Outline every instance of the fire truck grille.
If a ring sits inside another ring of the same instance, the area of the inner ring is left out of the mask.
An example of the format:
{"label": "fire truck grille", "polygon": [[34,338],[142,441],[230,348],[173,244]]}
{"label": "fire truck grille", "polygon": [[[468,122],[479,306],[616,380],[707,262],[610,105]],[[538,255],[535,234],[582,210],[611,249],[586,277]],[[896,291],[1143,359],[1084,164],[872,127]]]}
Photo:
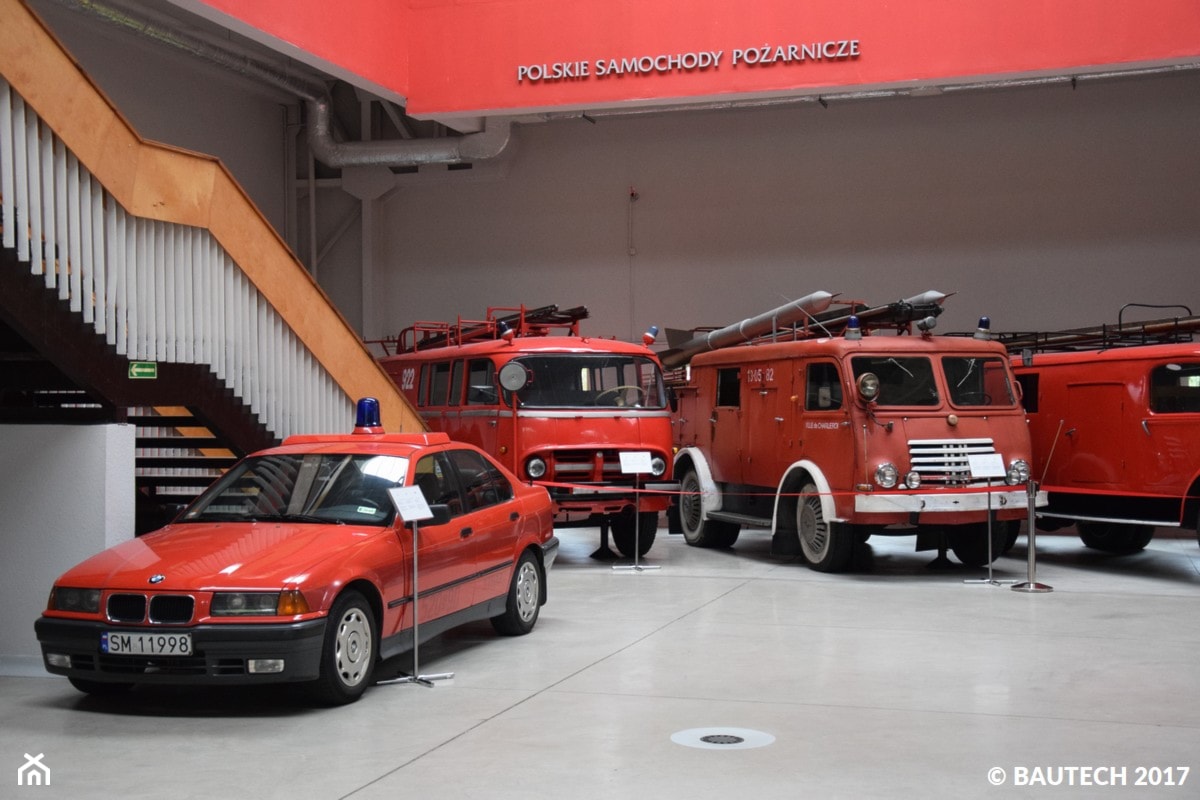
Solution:
{"label": "fire truck grille", "polygon": [[[971,485],[969,455],[995,453],[993,440],[986,438],[973,439],[951,439],[909,440],[910,467],[921,475],[922,485],[937,485],[958,487]],[[981,480],[974,483],[981,485],[987,482]]]}
{"label": "fire truck grille", "polygon": [[567,483],[618,485],[633,485],[635,475],[622,473],[619,452],[614,449],[599,450],[593,449],[579,450],[559,450],[549,453],[547,476],[551,481]]}

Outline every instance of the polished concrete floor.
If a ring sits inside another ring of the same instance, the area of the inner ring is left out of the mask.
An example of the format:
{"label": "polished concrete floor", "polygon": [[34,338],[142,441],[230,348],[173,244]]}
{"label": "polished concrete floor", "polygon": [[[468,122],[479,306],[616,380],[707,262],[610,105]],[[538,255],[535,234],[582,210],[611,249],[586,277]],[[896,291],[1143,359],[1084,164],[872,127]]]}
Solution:
{"label": "polished concrete floor", "polygon": [[[871,539],[850,574],[827,576],[768,556],[766,535],[745,533],[733,552],[696,550],[662,530],[643,564],[660,570],[616,570],[589,557],[599,538],[595,529],[568,529],[550,580],[550,599],[533,634],[519,639],[496,638],[487,624],[463,627],[421,648],[421,672],[455,672],[454,679],[430,687],[377,685],[352,707],[316,710],[282,691],[137,690],[118,701],[85,697],[59,677],[0,678],[0,797],[83,798],[629,798],[743,798],[1200,797],[1200,549],[1192,535],[1155,539],[1144,553],[1122,559],[1086,550],[1074,536],[1039,536],[1037,578],[1054,592],[1024,595],[1002,585],[963,583],[986,573],[963,568],[929,569],[930,554],[912,552],[913,538]],[[996,565],[996,579],[1026,578],[1025,538]],[[15,786],[27,753],[51,770],[51,786]]]}

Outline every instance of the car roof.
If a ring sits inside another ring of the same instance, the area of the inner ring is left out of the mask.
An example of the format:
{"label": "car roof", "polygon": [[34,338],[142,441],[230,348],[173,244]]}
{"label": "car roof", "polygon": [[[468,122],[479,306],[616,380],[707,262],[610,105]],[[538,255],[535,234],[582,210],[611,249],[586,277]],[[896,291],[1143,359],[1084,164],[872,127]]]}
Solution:
{"label": "car roof", "polygon": [[316,453],[349,453],[390,454],[406,456],[425,448],[455,444],[470,449],[475,449],[463,443],[453,443],[446,433],[389,433],[357,432],[350,434],[307,434],[290,436],[279,446],[260,451],[255,455],[311,452]]}

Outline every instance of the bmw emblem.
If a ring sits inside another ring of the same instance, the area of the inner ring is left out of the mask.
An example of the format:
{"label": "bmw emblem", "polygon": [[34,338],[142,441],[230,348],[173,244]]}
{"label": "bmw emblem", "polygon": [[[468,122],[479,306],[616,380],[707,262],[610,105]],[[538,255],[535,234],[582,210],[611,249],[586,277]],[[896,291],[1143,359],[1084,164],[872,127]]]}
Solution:
{"label": "bmw emblem", "polygon": [[159,584],[165,580],[165,575],[161,574],[155,574],[149,578],[149,584]]}

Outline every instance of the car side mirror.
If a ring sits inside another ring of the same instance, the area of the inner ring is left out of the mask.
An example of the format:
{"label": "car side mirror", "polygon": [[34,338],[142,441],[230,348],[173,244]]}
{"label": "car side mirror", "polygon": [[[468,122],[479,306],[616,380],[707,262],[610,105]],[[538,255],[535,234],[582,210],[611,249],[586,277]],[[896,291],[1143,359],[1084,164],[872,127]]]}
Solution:
{"label": "car side mirror", "polygon": [[[422,526],[427,525],[441,525],[446,524],[451,521],[452,516],[449,505],[445,504],[433,504],[428,507],[433,517],[419,521]],[[405,521],[405,527],[411,529],[413,524],[411,521]]]}

